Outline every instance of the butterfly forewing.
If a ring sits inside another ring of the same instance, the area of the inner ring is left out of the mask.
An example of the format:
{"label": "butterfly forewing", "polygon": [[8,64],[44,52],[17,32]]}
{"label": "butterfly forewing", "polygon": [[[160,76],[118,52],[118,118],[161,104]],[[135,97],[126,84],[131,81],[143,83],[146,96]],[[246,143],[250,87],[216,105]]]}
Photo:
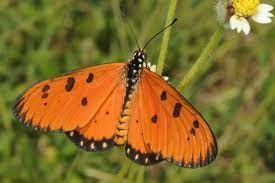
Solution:
{"label": "butterfly forewing", "polygon": [[119,84],[125,85],[123,78],[125,63],[114,63],[112,64],[105,64],[82,69],[51,79],[41,82],[35,85],[22,94],[13,107],[13,111],[16,117],[28,126],[35,128],[54,131],[57,130],[70,131],[87,125],[116,87]]}
{"label": "butterfly forewing", "polygon": [[[133,102],[133,108],[138,108],[142,109],[142,113],[132,113],[132,118],[131,123],[137,120],[141,121],[142,132],[145,144],[149,145],[149,152],[155,153],[157,158],[159,154],[161,158],[166,159],[180,166],[191,167],[195,167],[204,166],[210,163],[215,159],[217,152],[217,148],[215,138],[212,133],[212,132],[207,123],[203,118],[188,101],[163,79],[148,69],[144,69],[137,87],[136,94],[137,99]],[[129,143],[133,143],[134,140],[129,137]]]}

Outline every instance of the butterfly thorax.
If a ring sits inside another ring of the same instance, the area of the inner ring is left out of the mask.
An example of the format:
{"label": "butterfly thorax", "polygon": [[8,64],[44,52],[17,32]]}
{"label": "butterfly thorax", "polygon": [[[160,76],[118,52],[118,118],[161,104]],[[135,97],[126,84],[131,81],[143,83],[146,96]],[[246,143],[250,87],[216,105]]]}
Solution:
{"label": "butterfly thorax", "polygon": [[114,141],[119,145],[122,145],[126,143],[128,133],[128,129],[130,117],[130,111],[132,103],[133,95],[131,94],[135,91],[136,85],[139,79],[144,66],[144,64],[146,61],[147,56],[145,55],[147,54],[142,51],[135,51],[132,60],[129,60],[129,61],[125,68],[126,91],[127,92],[125,96],[121,114],[120,116],[120,120],[118,121],[117,128]]}

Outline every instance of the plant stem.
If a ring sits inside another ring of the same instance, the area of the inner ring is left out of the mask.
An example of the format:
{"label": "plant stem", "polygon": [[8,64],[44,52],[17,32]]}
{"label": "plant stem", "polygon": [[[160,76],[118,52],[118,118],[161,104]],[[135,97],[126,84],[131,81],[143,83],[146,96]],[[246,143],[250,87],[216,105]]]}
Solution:
{"label": "plant stem", "polygon": [[[156,72],[160,75],[162,75],[162,73],[166,56],[167,52],[168,43],[170,38],[170,33],[171,29],[167,29],[169,30],[165,31],[162,39],[161,49],[157,65],[157,70]],[[168,25],[173,20],[177,4],[178,0],[170,0],[170,4],[167,17],[166,20],[166,25]]]}
{"label": "plant stem", "polygon": [[181,91],[186,87],[188,83],[194,79],[204,67],[205,64],[208,60],[211,55],[218,45],[223,36],[224,30],[225,29],[221,26],[220,25],[203,51],[199,58],[196,61],[186,75],[181,81],[177,87],[178,90]]}
{"label": "plant stem", "polygon": [[76,165],[78,160],[79,160],[81,151],[80,151],[78,148],[75,156],[72,162],[69,167],[65,176],[65,182],[67,182],[67,181],[71,175],[73,171],[73,169],[74,169]]}
{"label": "plant stem", "polygon": [[141,166],[140,168],[139,166],[137,178],[137,183],[143,183],[144,181],[144,175],[145,167]]}
{"label": "plant stem", "polygon": [[123,178],[127,173],[128,172],[130,167],[130,163],[129,160],[126,159],[123,164],[120,170],[116,176],[115,181],[116,182],[121,182]]}

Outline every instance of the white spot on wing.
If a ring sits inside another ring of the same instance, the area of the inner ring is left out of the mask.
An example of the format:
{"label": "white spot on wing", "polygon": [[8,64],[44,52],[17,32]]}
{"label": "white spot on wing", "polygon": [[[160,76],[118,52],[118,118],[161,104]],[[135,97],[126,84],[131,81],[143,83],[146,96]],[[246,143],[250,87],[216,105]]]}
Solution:
{"label": "white spot on wing", "polygon": [[74,132],[72,130],[69,135],[72,137],[74,134]]}
{"label": "white spot on wing", "polygon": [[102,144],[103,148],[106,148],[107,147],[107,143],[105,142]]}
{"label": "white spot on wing", "polygon": [[139,155],[137,153],[134,159],[137,160],[139,157]]}
{"label": "white spot on wing", "polygon": [[90,148],[91,146],[91,150],[92,149],[96,148],[94,147],[94,143],[91,143]]}

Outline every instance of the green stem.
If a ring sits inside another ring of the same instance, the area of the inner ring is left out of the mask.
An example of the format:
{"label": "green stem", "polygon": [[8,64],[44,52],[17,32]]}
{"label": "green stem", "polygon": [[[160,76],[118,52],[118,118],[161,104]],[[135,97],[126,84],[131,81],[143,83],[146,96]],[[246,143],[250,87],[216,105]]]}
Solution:
{"label": "green stem", "polygon": [[69,167],[65,176],[65,182],[67,182],[67,181],[71,175],[71,174],[73,171],[73,170],[75,167],[80,157],[81,152],[78,148],[75,156],[72,162]]}
{"label": "green stem", "polygon": [[[161,49],[160,54],[157,65],[157,70],[156,72],[160,75],[162,75],[163,67],[164,69],[164,64],[167,52],[168,44],[170,37],[170,33],[171,29],[167,29],[169,30],[165,31],[162,39]],[[170,0],[170,4],[167,17],[166,20],[166,25],[168,25],[173,20],[177,4],[178,0]]]}
{"label": "green stem", "polygon": [[144,181],[144,174],[145,168],[146,167],[142,166],[141,167],[140,166],[138,170],[137,181],[135,182],[139,183],[143,183]]}
{"label": "green stem", "polygon": [[123,178],[127,173],[128,172],[130,167],[130,163],[129,160],[126,159],[123,164],[122,167],[116,176],[115,181],[116,182],[121,182]]}
{"label": "green stem", "polygon": [[137,172],[137,165],[132,162],[131,161],[131,165],[129,169],[129,173],[127,178],[127,182],[134,182],[135,176]]}
{"label": "green stem", "polygon": [[219,26],[217,30],[214,34],[205,48],[200,56],[193,65],[186,75],[181,81],[177,87],[178,90],[181,91],[197,76],[204,67],[205,64],[208,60],[211,55],[218,45],[223,36],[224,30],[225,29],[221,26]]}

